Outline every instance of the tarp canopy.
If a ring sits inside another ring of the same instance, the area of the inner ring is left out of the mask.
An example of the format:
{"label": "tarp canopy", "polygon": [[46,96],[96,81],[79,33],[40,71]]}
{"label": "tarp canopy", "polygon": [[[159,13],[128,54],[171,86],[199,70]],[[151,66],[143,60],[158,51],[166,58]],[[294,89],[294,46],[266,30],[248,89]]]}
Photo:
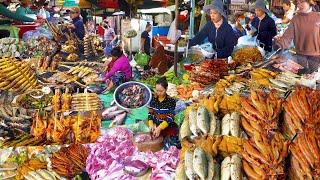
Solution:
{"label": "tarp canopy", "polygon": [[139,8],[138,13],[147,14],[155,14],[164,13],[171,14],[171,11],[167,8],[154,8],[150,9],[140,9]]}

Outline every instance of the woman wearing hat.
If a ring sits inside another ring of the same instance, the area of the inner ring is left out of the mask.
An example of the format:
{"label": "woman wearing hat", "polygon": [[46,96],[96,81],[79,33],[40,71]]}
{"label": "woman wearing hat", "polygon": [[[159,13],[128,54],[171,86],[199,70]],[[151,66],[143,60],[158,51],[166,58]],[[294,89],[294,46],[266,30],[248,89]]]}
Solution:
{"label": "woman wearing hat", "polygon": [[317,70],[320,66],[320,14],[317,12],[313,12],[312,9],[311,2],[308,0],[297,0],[297,5],[298,9],[297,13],[293,18],[290,23],[287,29],[284,33],[282,37],[276,39],[276,43],[280,48],[284,49],[288,49],[293,41],[295,48],[296,52],[298,55],[297,60],[300,65],[304,66],[305,70],[304,74],[305,73],[311,73]]}
{"label": "woman wearing hat", "polygon": [[266,7],[266,6],[263,0],[257,0],[255,5],[254,7],[256,16],[251,23],[252,26],[257,30],[255,34],[253,34],[257,36],[257,40],[259,40],[260,45],[263,47],[265,51],[270,52],[272,51],[272,40],[277,34],[277,27],[276,29],[275,21],[267,14],[269,11]]}
{"label": "woman wearing hat", "polygon": [[189,47],[192,46],[202,43],[204,39],[208,38],[209,42],[213,44],[212,45],[216,52],[216,57],[219,58],[227,58],[232,54],[234,47],[237,43],[237,39],[231,26],[232,25],[229,25],[227,21],[227,17],[223,10],[223,4],[221,0],[213,0],[211,4],[204,7],[204,11],[208,14],[210,15],[211,21],[208,22],[204,27],[194,38],[190,40],[189,45]]}
{"label": "woman wearing hat", "polygon": [[80,16],[80,8],[78,7],[72,7],[70,10],[70,16],[72,20],[72,24],[68,25],[67,28],[74,32],[77,37],[81,40],[83,40],[85,33],[84,24],[81,17]]}

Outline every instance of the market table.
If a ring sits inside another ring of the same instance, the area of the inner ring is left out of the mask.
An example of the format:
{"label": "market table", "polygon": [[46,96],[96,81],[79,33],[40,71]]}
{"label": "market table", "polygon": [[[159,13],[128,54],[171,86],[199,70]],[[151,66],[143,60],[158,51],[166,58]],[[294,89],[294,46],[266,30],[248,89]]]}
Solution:
{"label": "market table", "polygon": [[14,26],[20,29],[19,32],[19,38],[22,38],[24,33],[28,31],[34,30],[38,27],[41,26],[41,23],[33,23],[31,24],[11,24]]}

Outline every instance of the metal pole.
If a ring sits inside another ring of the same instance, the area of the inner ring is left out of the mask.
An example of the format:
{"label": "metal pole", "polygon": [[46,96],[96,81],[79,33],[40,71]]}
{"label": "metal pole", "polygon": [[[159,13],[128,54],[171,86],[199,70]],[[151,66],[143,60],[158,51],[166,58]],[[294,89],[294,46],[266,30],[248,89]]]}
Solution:
{"label": "metal pole", "polygon": [[194,28],[195,22],[194,24],[195,12],[195,0],[191,0],[191,11],[190,18],[189,33],[189,38],[192,39],[194,35]]}
{"label": "metal pole", "polygon": [[[174,72],[177,77],[177,71],[178,55],[178,41],[175,42],[174,57]],[[179,17],[178,19],[179,13],[179,9],[178,11],[179,5],[179,0],[175,0],[175,15],[176,23],[175,21],[176,30],[178,29],[179,23]]]}

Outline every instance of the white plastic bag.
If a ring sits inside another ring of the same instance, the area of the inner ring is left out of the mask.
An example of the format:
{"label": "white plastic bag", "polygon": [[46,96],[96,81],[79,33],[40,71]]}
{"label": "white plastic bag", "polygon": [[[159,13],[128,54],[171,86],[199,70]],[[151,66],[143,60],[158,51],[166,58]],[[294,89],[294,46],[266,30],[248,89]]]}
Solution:
{"label": "white plastic bag", "polygon": [[255,46],[257,45],[256,36],[254,37],[252,37],[248,35],[246,36],[242,36],[238,39],[238,43],[237,46],[245,45],[250,46]]}
{"label": "white plastic bag", "polygon": [[42,7],[39,11],[38,16],[42,18],[43,19],[47,19],[47,15],[45,9],[43,8]]}
{"label": "white plastic bag", "polygon": [[176,19],[171,23],[168,33],[167,38],[168,39],[169,39],[172,44],[175,44],[181,36],[181,31],[176,29],[175,25]]}

